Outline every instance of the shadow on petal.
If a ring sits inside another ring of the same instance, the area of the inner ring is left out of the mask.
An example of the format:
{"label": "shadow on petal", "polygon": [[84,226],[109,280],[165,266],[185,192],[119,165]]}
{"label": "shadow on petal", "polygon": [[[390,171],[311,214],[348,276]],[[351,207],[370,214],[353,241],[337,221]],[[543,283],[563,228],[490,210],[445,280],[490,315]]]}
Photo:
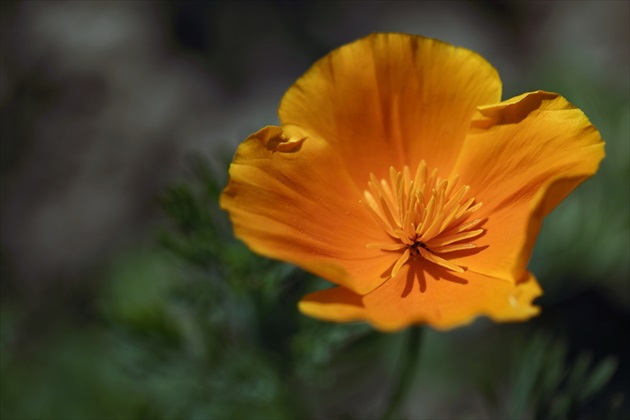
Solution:
{"label": "shadow on petal", "polygon": [[468,280],[462,277],[461,274],[455,273],[435,264],[421,260],[417,260],[410,263],[406,276],[405,285],[400,296],[404,298],[410,295],[416,288],[415,284],[417,283],[417,291],[420,293],[426,293],[428,288],[430,288],[430,281],[438,281],[443,280],[462,285],[468,284]]}
{"label": "shadow on petal", "polygon": [[459,284],[464,285],[468,284],[468,280],[462,277],[463,274],[455,273],[435,264],[425,266],[425,272],[432,278],[437,281],[443,280]]}
{"label": "shadow on petal", "polygon": [[404,298],[408,296],[412,292],[414,288],[414,284],[417,280],[419,291],[421,293],[425,293],[427,288],[427,284],[423,269],[421,265],[418,261],[414,261],[409,264],[409,268],[407,272],[406,281],[405,286],[401,294],[401,297]]}

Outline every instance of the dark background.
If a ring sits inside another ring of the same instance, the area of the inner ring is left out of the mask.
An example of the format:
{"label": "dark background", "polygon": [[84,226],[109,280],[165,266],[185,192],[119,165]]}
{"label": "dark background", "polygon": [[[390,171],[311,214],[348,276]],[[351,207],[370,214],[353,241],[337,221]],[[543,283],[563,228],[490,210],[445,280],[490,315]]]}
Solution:
{"label": "dark background", "polygon": [[[546,222],[531,265],[545,290],[542,315],[532,325],[566,341],[568,361],[584,350],[591,350],[597,360],[613,354],[621,363],[610,385],[590,407],[601,407],[616,397],[627,410],[630,347],[626,333],[630,324],[629,165],[630,3],[623,1],[480,2],[476,1],[366,1],[322,2],[266,1],[29,1],[0,1],[1,216],[2,358],[3,408],[7,416],[40,418],[69,411],[73,400],[49,402],[41,396],[40,409],[24,410],[37,395],[64,381],[67,359],[54,355],[42,362],[55,372],[41,376],[21,369],[33,361],[22,355],[58,349],[68,356],[89,354],[87,366],[102,361],[97,348],[85,353],[86,343],[72,341],[102,324],[102,293],[119,273],[120,261],[141,261],[150,267],[161,258],[149,251],[166,217],[156,199],[166,187],[188,175],[190,156],[202,156],[210,165],[218,185],[225,185],[227,164],[238,143],[260,127],[277,122],[276,109],[282,94],[314,61],[336,47],[375,31],[413,32],[476,50],[497,68],[504,82],[504,99],[536,88],[561,93],[588,115],[607,143],[607,156],[598,175],[583,185]],[[451,407],[454,394],[440,391],[431,400],[409,405],[411,413],[485,414],[464,398],[463,409]],[[113,385],[96,375],[91,396]],[[472,332],[455,332],[454,340],[479,342]],[[93,415],[101,403],[88,403],[76,416]],[[108,407],[123,407],[129,402],[123,396],[102,403]],[[90,373],[82,367],[69,375],[74,380]],[[435,333],[433,348],[445,345]],[[137,413],[134,408],[111,413]]]}

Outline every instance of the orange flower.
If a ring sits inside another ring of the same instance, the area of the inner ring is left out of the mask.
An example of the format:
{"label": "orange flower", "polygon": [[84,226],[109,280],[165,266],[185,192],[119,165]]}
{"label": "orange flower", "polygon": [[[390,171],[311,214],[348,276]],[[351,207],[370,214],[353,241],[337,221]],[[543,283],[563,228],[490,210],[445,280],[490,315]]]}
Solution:
{"label": "orange flower", "polygon": [[230,180],[219,202],[229,212],[236,234],[256,253],[295,264],[339,285],[304,297],[298,306],[303,313],[321,319],[340,322],[364,319],[382,331],[393,331],[415,323],[425,323],[442,330],[468,323],[481,314],[498,321],[522,321],[540,312],[532,302],[542,291],[526,266],[544,217],[581,182],[595,173],[604,154],[602,138],[583,113],[555,93],[536,91],[501,102],[501,82],[495,69],[477,54],[436,40],[401,34],[374,34],[337,49],[315,63],[286,93],[278,109],[282,126],[268,126],[255,133],[240,145],[230,168]]}

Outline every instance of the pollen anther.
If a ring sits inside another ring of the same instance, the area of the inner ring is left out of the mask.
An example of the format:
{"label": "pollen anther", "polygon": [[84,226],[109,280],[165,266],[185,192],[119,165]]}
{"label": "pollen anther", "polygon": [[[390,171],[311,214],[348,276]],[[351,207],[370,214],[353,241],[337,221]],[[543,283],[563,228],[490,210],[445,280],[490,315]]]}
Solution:
{"label": "pollen anther", "polygon": [[476,248],[477,245],[469,241],[481,235],[485,231],[480,227],[482,219],[469,220],[471,215],[481,207],[483,203],[475,202],[474,197],[466,197],[471,187],[467,185],[456,187],[460,177],[456,175],[449,180],[438,178],[437,169],[428,172],[426,161],[422,160],[413,175],[406,165],[401,172],[390,166],[389,180],[377,178],[372,172],[368,183],[368,189],[364,191],[363,205],[389,236],[394,240],[390,243],[371,243],[366,247],[402,253],[391,269],[390,277],[395,277],[405,263],[412,259],[419,257],[455,272],[463,272],[464,268],[443,258],[448,253]]}

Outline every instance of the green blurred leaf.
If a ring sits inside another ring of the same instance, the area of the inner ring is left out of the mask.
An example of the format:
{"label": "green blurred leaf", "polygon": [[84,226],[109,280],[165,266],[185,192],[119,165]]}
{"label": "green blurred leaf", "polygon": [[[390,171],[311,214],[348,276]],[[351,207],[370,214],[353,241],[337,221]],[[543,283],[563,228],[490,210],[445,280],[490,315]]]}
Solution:
{"label": "green blurred leaf", "polygon": [[611,356],[593,365],[593,355],[589,352],[580,352],[571,364],[567,364],[567,345],[563,339],[553,339],[543,334],[535,334],[516,356],[513,365],[506,416],[510,418],[523,418],[534,417],[540,419],[561,419],[572,418],[581,412],[585,403],[603,389],[612,377],[618,365],[617,359]]}
{"label": "green blurred leaf", "polygon": [[571,397],[578,395],[579,391],[585,382],[588,371],[593,359],[591,352],[581,352],[573,363],[567,380],[566,389]]}
{"label": "green blurred leaf", "polygon": [[543,401],[553,395],[560,386],[567,374],[565,360],[567,348],[565,341],[559,340],[554,340],[546,351],[545,362],[540,380],[536,391],[539,401]]}
{"label": "green blurred leaf", "polygon": [[537,417],[542,420],[543,419],[551,420],[558,419],[566,419],[572,408],[572,400],[570,396],[566,394],[559,394],[551,401],[550,406],[549,412],[543,416]]}
{"label": "green blurred leaf", "polygon": [[577,395],[578,400],[587,400],[601,390],[610,380],[616,371],[619,363],[617,357],[609,356],[596,365],[585,380]]}
{"label": "green blurred leaf", "polygon": [[541,335],[534,335],[523,352],[517,359],[515,375],[509,402],[508,415],[512,418],[520,418],[525,417],[527,413],[534,403],[533,399],[534,395],[534,388],[538,380],[543,365],[544,359],[550,340],[548,337]]}
{"label": "green blurred leaf", "polygon": [[180,279],[180,273],[162,252],[145,251],[132,254],[118,260],[112,267],[110,274],[110,279],[100,299],[100,305],[104,314],[110,319],[141,331],[158,333],[169,339],[178,339],[179,335],[178,330],[168,309],[170,292]]}

